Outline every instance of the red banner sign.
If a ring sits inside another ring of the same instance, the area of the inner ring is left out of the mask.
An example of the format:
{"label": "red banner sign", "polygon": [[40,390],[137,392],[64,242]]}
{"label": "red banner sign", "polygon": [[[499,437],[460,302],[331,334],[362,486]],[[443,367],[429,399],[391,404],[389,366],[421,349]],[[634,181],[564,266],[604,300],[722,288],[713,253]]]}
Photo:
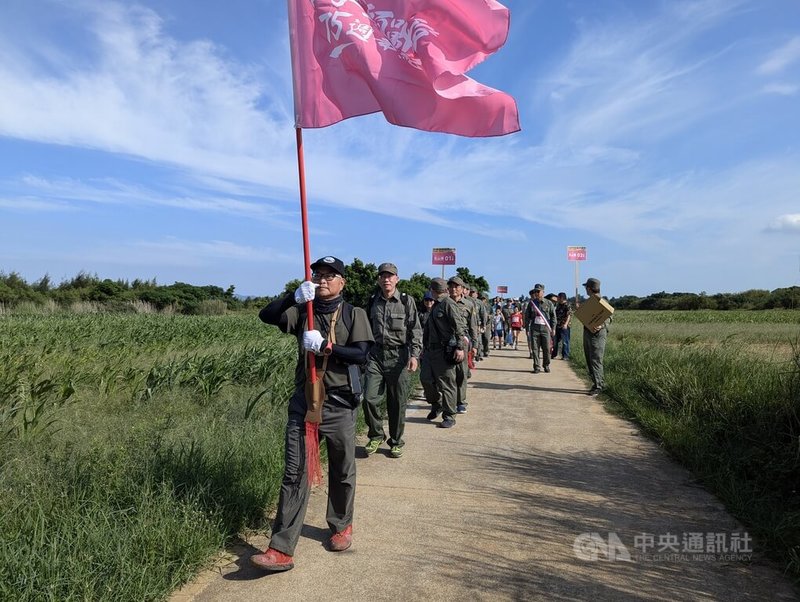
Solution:
{"label": "red banner sign", "polygon": [[432,253],[432,265],[455,265],[456,261],[456,248],[433,248]]}
{"label": "red banner sign", "polygon": [[582,261],[587,259],[586,247],[582,246],[567,246],[567,252],[568,260],[573,261]]}
{"label": "red banner sign", "polygon": [[504,285],[498,285],[496,288],[496,292],[499,294],[507,294],[508,292],[508,287]]}

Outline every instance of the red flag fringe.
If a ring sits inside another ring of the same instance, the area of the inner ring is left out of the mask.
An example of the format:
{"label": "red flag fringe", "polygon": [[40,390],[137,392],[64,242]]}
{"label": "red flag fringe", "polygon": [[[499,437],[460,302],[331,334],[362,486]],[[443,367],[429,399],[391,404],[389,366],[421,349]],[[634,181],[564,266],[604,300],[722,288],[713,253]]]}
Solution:
{"label": "red flag fringe", "polygon": [[322,482],[322,472],[319,448],[319,424],[315,423],[305,422],[305,438],[306,466],[308,478],[308,482],[311,487],[319,486]]}

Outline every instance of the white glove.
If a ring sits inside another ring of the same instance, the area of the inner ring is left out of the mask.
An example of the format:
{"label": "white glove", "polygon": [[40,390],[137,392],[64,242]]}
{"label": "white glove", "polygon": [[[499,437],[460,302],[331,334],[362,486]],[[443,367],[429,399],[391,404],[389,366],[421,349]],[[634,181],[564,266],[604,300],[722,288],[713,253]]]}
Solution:
{"label": "white glove", "polygon": [[315,300],[315,290],[319,285],[309,281],[305,281],[294,291],[294,298],[296,303],[300,304]]}
{"label": "white glove", "polygon": [[325,339],[322,336],[318,330],[310,330],[303,333],[303,347],[305,351],[310,351],[316,354],[318,354]]}

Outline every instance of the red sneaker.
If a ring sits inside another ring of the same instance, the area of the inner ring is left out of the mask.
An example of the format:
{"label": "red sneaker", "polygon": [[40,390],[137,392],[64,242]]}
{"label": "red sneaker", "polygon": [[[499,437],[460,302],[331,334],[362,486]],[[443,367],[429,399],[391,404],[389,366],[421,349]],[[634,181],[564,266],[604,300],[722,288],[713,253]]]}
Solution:
{"label": "red sneaker", "polygon": [[257,554],[250,557],[251,563],[259,568],[270,571],[285,571],[294,568],[293,558],[292,556],[271,548],[268,548],[266,552],[261,554]]}
{"label": "red sneaker", "polygon": [[334,534],[329,541],[329,549],[336,552],[347,550],[352,544],[352,524],[346,527],[343,531]]}

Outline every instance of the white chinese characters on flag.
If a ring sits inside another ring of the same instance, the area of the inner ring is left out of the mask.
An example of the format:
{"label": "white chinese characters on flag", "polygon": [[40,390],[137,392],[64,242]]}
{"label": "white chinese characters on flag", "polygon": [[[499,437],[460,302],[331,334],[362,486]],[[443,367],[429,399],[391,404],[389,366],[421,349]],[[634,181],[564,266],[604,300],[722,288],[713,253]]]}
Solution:
{"label": "white chinese characters on flag", "polygon": [[398,125],[465,136],[492,136],[508,134],[520,130],[516,103],[511,96],[472,80],[464,74],[502,46],[508,36],[509,14],[505,7],[493,0],[288,0],[293,67],[296,126],[302,128],[324,127],[351,117],[381,111],[389,122]]}

